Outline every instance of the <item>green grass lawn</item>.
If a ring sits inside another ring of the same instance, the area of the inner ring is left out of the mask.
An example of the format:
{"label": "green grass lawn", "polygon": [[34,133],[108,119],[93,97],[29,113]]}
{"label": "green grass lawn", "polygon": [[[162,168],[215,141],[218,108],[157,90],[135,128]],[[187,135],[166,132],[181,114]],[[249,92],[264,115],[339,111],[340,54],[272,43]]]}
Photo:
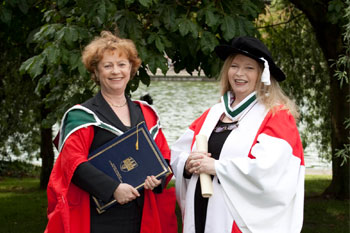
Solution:
{"label": "green grass lawn", "polygon": [[25,178],[21,179],[15,178],[5,178],[0,180],[0,233],[36,233],[43,232],[46,224],[46,209],[47,207],[46,192],[38,189],[39,185],[39,180],[34,178]]}
{"label": "green grass lawn", "polygon": [[304,209],[304,223],[302,233],[350,233],[350,225],[349,208],[350,210],[349,200],[344,201],[327,199],[323,199],[319,197],[319,196],[330,183],[331,181],[331,176],[325,175],[306,175],[305,186],[306,193]]}
{"label": "green grass lawn", "polygon": [[[0,233],[18,233],[22,232],[29,233],[38,233],[44,231],[46,224],[46,209],[47,203],[46,196],[46,192],[38,189],[39,185],[39,180],[35,178],[25,178],[21,179],[15,178],[0,178]],[[304,226],[302,232],[305,233],[349,233],[350,226],[349,219],[349,200],[345,201],[321,199],[319,196],[322,192],[330,183],[331,177],[326,175],[307,175],[305,185],[306,190]]]}

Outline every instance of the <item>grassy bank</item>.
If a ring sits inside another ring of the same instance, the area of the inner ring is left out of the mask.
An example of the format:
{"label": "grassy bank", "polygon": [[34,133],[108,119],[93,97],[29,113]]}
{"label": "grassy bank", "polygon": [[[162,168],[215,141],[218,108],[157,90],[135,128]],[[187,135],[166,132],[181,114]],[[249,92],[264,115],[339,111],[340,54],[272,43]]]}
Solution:
{"label": "grassy bank", "polygon": [[305,193],[306,191],[304,210],[304,223],[302,233],[350,233],[350,223],[349,208],[350,210],[349,200],[344,201],[320,198],[320,195],[331,182],[331,176],[327,175],[307,175],[305,182]]}
{"label": "grassy bank", "polygon": [[[16,233],[20,232],[33,233],[43,232],[46,224],[46,195],[45,191],[38,190],[39,182],[38,178],[0,178],[0,233]],[[322,192],[330,183],[331,176],[325,175],[307,175],[305,185],[306,190],[305,207],[305,213],[303,233],[348,233],[350,228],[349,223],[349,200],[345,201],[321,199],[319,196]]]}
{"label": "grassy bank", "polygon": [[46,209],[47,205],[46,196],[46,192],[38,189],[39,185],[39,180],[36,178],[1,178],[0,183],[0,233],[17,233],[21,232],[32,233],[36,233],[43,232],[46,224]]}

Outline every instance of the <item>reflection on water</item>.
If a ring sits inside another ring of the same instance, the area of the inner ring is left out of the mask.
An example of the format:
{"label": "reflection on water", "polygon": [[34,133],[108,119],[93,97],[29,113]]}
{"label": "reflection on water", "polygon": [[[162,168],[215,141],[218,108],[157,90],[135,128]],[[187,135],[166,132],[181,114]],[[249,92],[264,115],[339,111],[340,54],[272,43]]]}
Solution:
{"label": "reflection on water", "polygon": [[[142,94],[149,93],[153,99],[153,105],[160,116],[161,124],[166,138],[170,146],[174,143],[177,139],[188,127],[192,122],[211,106],[219,101],[220,97],[220,90],[218,82],[185,81],[155,81],[153,80],[148,88],[147,86],[141,84],[137,91],[131,94],[133,99],[139,99]],[[330,168],[330,164],[319,159],[316,151],[305,153],[305,163],[307,168]]]}
{"label": "reflection on water", "polygon": [[150,86],[148,87],[141,85],[136,92],[132,93],[132,99],[138,99],[146,92],[150,94],[153,99],[153,104],[159,114],[163,131],[168,141],[169,145],[172,145],[183,132],[187,129],[189,125],[207,109],[212,105],[218,102],[220,98],[218,82],[182,81],[152,81]]}

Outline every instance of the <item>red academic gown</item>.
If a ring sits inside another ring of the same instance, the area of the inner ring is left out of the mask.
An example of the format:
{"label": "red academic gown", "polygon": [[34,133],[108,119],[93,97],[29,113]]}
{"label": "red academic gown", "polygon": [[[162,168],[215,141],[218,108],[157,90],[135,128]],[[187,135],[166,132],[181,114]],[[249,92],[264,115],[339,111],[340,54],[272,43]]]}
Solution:
{"label": "red academic gown", "polygon": [[[67,138],[54,166],[50,178],[47,190],[48,204],[48,223],[44,233],[90,233],[90,195],[72,183],[71,180],[74,172],[78,165],[86,161],[94,135],[94,130],[93,125],[80,129],[74,132]],[[149,190],[145,190],[143,213],[141,225],[141,233],[160,233],[164,232],[177,233],[177,222],[175,212],[175,205],[176,201],[174,188],[164,189],[162,193],[156,194]],[[158,118],[155,112],[150,106],[134,101],[139,104],[143,113],[148,129],[151,129],[157,122]],[[170,151],[162,131],[159,129],[155,141],[165,159],[170,160]],[[170,181],[171,176],[168,176],[166,184]]]}

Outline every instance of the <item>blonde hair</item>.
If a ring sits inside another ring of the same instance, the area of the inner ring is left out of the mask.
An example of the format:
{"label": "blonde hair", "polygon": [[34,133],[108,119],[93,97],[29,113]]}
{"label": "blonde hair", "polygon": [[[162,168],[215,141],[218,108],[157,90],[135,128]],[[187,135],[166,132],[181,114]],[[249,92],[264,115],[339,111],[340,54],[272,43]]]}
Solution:
{"label": "blonde hair", "polygon": [[135,45],[132,40],[119,38],[108,31],[102,31],[99,37],[95,37],[84,49],[82,53],[82,61],[86,68],[91,74],[91,78],[99,85],[99,81],[95,74],[95,71],[97,68],[98,63],[102,60],[104,52],[107,51],[113,51],[117,50],[119,53],[119,55],[125,55],[129,61],[132,66],[131,70],[131,74],[130,78],[132,79],[135,75],[141,64],[141,60],[138,56],[138,53]]}
{"label": "blonde hair", "polygon": [[[279,84],[273,76],[270,76],[271,81],[271,85],[264,85],[261,81],[261,77],[263,69],[263,65],[258,62],[259,66],[258,77],[259,75],[255,89],[258,101],[265,105],[266,109],[275,113],[278,108],[275,108],[282,105],[282,109],[286,109],[292,114],[295,119],[298,119],[299,117],[298,109],[295,103],[284,93]],[[236,54],[232,54],[226,59],[220,72],[219,78],[220,82],[221,90],[221,95],[224,95],[228,91],[233,92],[232,88],[229,82],[228,73],[229,69]]]}

